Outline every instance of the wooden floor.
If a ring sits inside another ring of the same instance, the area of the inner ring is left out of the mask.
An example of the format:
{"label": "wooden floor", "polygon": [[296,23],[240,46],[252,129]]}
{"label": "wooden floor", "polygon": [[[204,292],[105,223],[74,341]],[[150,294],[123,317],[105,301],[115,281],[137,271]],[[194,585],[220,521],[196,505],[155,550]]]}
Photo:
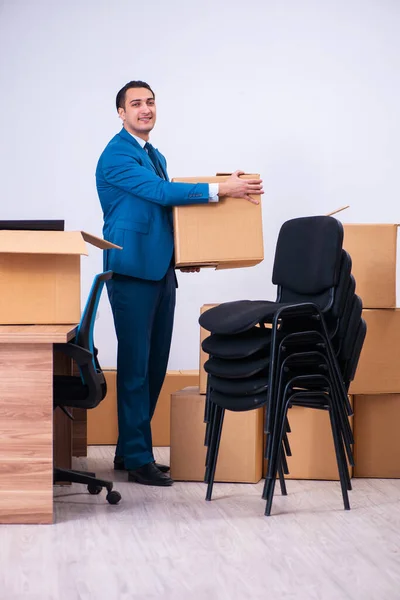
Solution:
{"label": "wooden floor", "polygon": [[[56,525],[1,525],[0,566],[0,598],[6,600],[129,600],[133,599],[194,600],[314,599],[395,600],[400,599],[400,480],[354,480],[354,490],[351,494],[352,511],[343,512],[339,483],[287,481],[289,497],[275,496],[272,518],[263,517],[264,503],[260,498],[262,485],[215,484],[214,502],[204,502],[205,486],[200,483],[177,483],[171,488],[152,488],[126,482],[126,474],[112,472],[113,447],[90,447],[88,459],[79,459],[76,464],[96,471],[99,476],[113,479],[123,498],[119,506],[107,505],[104,494],[90,497],[78,484],[68,488],[55,487]],[[168,450],[160,449],[157,458],[168,461]]]}

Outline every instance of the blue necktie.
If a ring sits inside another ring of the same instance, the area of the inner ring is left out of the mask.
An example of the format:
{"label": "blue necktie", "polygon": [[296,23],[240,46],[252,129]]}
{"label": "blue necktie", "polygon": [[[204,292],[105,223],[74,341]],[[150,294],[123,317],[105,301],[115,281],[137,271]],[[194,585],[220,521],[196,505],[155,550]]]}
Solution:
{"label": "blue necktie", "polygon": [[147,151],[149,157],[153,164],[158,175],[163,179],[167,179],[166,175],[160,161],[154,148],[150,143],[146,142],[146,143],[144,147]]}

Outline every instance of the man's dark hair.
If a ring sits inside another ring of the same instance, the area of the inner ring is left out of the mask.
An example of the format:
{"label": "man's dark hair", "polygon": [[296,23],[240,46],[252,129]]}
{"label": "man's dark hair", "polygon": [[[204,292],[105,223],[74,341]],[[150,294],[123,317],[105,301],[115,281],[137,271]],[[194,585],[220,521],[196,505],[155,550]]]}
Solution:
{"label": "man's dark hair", "polygon": [[124,85],[124,87],[117,93],[116,100],[116,104],[117,112],[120,107],[125,109],[125,99],[127,90],[133,88],[145,88],[149,90],[153,94],[153,98],[155,99],[155,95],[153,91],[149,85],[145,82],[139,80],[135,81],[131,81]]}

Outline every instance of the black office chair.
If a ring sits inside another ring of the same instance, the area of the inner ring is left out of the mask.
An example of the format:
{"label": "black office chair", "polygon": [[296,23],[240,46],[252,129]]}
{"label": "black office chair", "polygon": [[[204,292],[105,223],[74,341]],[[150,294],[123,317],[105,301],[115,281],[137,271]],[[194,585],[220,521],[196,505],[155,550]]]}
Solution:
{"label": "black office chair", "polygon": [[[54,409],[60,408],[69,418],[74,419],[67,408],[78,408],[91,409],[96,407],[105,397],[107,390],[106,382],[97,358],[97,350],[94,345],[93,331],[96,314],[104,282],[112,278],[112,270],[95,276],[89,296],[74,340],[65,344],[55,344],[55,350],[59,351],[75,361],[78,365],[80,374],[71,376],[57,375],[53,377],[53,399]],[[116,504],[122,499],[118,491],[113,490],[113,482],[97,479],[94,473],[55,468],[53,476],[53,482],[66,482],[81,483],[86,485],[89,493],[95,495],[100,493],[103,488],[107,489],[107,501],[111,504]]]}

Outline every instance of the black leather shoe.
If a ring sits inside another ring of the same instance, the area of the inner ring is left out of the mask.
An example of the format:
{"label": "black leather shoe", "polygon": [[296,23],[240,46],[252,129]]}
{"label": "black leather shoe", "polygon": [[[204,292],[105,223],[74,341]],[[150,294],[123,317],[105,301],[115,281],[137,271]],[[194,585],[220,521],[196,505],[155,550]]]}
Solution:
{"label": "black leather shoe", "polygon": [[163,473],[156,467],[154,463],[149,463],[142,466],[137,469],[128,471],[128,481],[136,482],[143,485],[156,486],[169,486],[173,485],[174,481],[167,475]]}
{"label": "black leather shoe", "polygon": [[162,464],[155,462],[155,466],[163,473],[168,473],[170,471],[170,467],[167,465]]}
{"label": "black leather shoe", "polygon": [[[117,457],[117,455],[114,459],[114,470],[125,470],[124,459],[121,457]],[[166,473],[170,471],[170,467],[166,465],[165,465],[155,462],[156,467],[163,473]]]}

